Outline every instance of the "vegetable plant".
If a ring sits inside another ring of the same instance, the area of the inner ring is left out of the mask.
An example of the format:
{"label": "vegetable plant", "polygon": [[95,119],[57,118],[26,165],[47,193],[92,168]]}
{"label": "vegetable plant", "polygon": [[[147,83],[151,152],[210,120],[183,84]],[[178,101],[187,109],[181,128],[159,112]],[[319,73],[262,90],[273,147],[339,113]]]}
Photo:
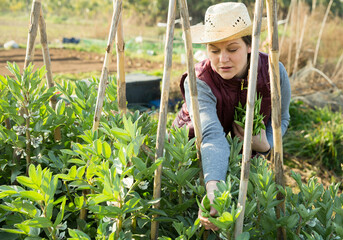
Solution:
{"label": "vegetable plant", "polygon": [[[265,116],[264,115],[260,113],[261,107],[262,98],[259,94],[259,97],[255,96],[254,110],[253,129],[252,135],[255,136],[255,135],[259,135],[262,129],[266,130],[263,120]],[[245,127],[246,115],[246,105],[242,106],[241,102],[239,102],[237,107],[236,105],[235,109],[234,122],[243,128]]]}

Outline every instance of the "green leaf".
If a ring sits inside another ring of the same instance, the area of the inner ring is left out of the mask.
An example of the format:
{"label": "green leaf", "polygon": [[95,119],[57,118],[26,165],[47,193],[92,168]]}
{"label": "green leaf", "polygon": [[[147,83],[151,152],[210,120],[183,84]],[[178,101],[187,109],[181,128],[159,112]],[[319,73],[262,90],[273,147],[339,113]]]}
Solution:
{"label": "green leaf", "polygon": [[34,185],[31,179],[25,176],[19,176],[18,175],[17,180],[20,184],[30,188],[37,189],[38,189],[38,187]]}
{"label": "green leaf", "polygon": [[227,212],[223,212],[222,216],[220,217],[219,218],[220,221],[225,222],[232,223],[233,221],[234,220],[232,215],[230,214],[232,213]]}
{"label": "green leaf", "polygon": [[62,222],[64,215],[66,201],[67,199],[65,195],[63,198],[63,199],[62,203],[60,207],[60,211],[57,216],[54,224],[54,228],[56,228],[58,224],[59,225]]}
{"label": "green leaf", "polygon": [[17,234],[27,234],[27,233],[19,229],[12,229],[0,228],[0,230],[5,232]]}
{"label": "green leaf", "polygon": [[103,156],[107,159],[109,159],[111,155],[111,149],[110,145],[106,142],[103,142],[102,148],[102,152]]}
{"label": "green leaf", "polygon": [[111,132],[114,136],[115,137],[119,139],[123,140],[127,142],[129,142],[131,139],[129,135],[124,129],[118,128],[114,128],[110,130],[112,131]]}
{"label": "green leaf", "polygon": [[339,236],[342,238],[343,238],[343,226],[335,223],[333,223],[334,228],[336,232],[338,235]]}
{"label": "green leaf", "polygon": [[22,224],[32,227],[43,228],[51,227],[53,226],[52,222],[45,217],[38,217],[28,220],[24,221]]}
{"label": "green leaf", "polygon": [[75,164],[74,167],[73,165],[69,171],[68,177],[71,179],[75,179],[76,177],[77,172]]}
{"label": "green leaf", "polygon": [[44,199],[43,195],[40,193],[33,191],[23,191],[19,193],[21,197],[27,198],[34,201],[43,201]]}
{"label": "green leaf", "polygon": [[56,105],[56,109],[55,111],[57,115],[64,115],[65,109],[65,101],[62,99],[58,101]]}
{"label": "green leaf", "polygon": [[8,191],[4,191],[0,192],[0,199],[5,197],[10,196],[14,194],[17,194],[17,191],[13,190],[6,190]]}
{"label": "green leaf", "polygon": [[69,235],[73,238],[80,240],[91,240],[91,238],[85,233],[81,231],[76,229],[72,229],[68,228]]}
{"label": "green leaf", "polygon": [[146,169],[146,165],[140,158],[134,157],[133,156],[132,161],[133,163],[136,168],[140,171],[142,171]]}
{"label": "green leaf", "polygon": [[250,234],[248,232],[244,232],[239,235],[238,236],[236,239],[237,240],[249,240],[250,238]]}
{"label": "green leaf", "polygon": [[93,144],[94,146],[95,151],[98,156],[101,156],[102,154],[102,144],[100,139],[96,139],[98,140],[95,140]]}
{"label": "green leaf", "polygon": [[122,147],[119,151],[118,155],[119,159],[123,166],[126,166],[126,159],[123,148]]}
{"label": "green leaf", "polygon": [[103,194],[99,194],[97,195],[93,198],[92,199],[90,202],[90,204],[96,204],[94,205],[104,202],[109,201],[113,201],[115,200],[113,196]]}
{"label": "green leaf", "polygon": [[60,150],[63,154],[64,153],[68,155],[74,156],[78,154],[73,151],[69,149],[62,149]]}
{"label": "green leaf", "polygon": [[75,158],[68,160],[68,163],[73,163],[79,165],[81,165],[82,166],[87,164],[84,160]]}

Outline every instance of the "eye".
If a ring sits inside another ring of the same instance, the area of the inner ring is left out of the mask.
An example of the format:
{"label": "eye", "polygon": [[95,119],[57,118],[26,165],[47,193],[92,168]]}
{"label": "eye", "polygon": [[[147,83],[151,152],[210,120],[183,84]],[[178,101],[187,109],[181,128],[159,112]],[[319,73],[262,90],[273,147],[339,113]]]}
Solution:
{"label": "eye", "polygon": [[211,50],[211,53],[216,54],[217,54],[221,51],[217,50]]}
{"label": "eye", "polygon": [[237,49],[228,49],[228,51],[232,53],[237,51],[239,49],[235,48]]}

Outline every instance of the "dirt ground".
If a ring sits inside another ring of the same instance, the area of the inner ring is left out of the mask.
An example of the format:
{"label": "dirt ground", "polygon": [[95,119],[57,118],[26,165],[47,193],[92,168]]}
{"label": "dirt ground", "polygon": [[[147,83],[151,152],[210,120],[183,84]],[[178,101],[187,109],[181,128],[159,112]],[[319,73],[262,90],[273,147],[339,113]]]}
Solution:
{"label": "dirt ground", "polygon": [[[99,77],[102,70],[105,53],[103,54],[88,52],[82,52],[77,50],[53,48],[49,50],[51,61],[52,74],[70,73],[74,74],[90,72],[99,72]],[[7,68],[7,62],[16,62],[21,70],[24,65],[26,50],[24,49],[11,49],[9,50],[0,50],[0,76],[11,75],[11,74]],[[140,58],[142,59],[137,58],[133,59],[129,57],[125,56],[125,72],[128,73],[140,71],[158,71],[163,72],[163,64],[146,59]],[[43,66],[43,58],[41,49],[36,49],[34,55],[34,63],[35,67],[39,67]],[[178,77],[171,78],[171,91],[175,94],[179,93],[178,81]],[[111,63],[109,68],[111,74],[117,71],[116,61],[116,56],[112,54]],[[186,65],[182,65],[178,63],[173,63],[172,70],[185,71],[186,69]]]}
{"label": "dirt ground", "polygon": [[[104,57],[105,54],[101,54],[88,52],[83,52],[74,50],[66,49],[49,49],[51,60],[52,72],[53,74],[60,73],[78,73],[96,71],[101,71],[102,69]],[[16,62],[22,70],[24,63],[26,51],[25,49],[12,49],[10,50],[0,50],[0,75],[6,75],[11,73],[6,69],[7,61],[12,62]],[[163,69],[163,64],[152,62],[148,60],[138,59],[133,60],[133,59],[126,57],[125,66],[125,70],[128,72],[137,71],[135,70],[145,71],[158,68]],[[41,49],[35,49],[34,62],[35,66],[40,67],[43,65],[43,58]],[[112,59],[114,66],[110,66],[110,70],[116,71],[116,58],[113,54]]]}

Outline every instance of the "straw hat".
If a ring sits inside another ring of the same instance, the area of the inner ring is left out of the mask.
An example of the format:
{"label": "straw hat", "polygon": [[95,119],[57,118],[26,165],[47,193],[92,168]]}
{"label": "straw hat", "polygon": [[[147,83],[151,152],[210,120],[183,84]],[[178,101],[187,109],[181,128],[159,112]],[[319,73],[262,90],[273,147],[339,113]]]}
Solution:
{"label": "straw hat", "polygon": [[[248,11],[246,7],[243,3],[231,2],[224,2],[209,7],[206,12],[205,17],[205,24],[191,26],[191,34],[193,43],[211,43],[225,41],[238,38],[252,34],[253,25],[251,22]],[[267,25],[265,17],[262,21],[261,29],[264,30]]]}

